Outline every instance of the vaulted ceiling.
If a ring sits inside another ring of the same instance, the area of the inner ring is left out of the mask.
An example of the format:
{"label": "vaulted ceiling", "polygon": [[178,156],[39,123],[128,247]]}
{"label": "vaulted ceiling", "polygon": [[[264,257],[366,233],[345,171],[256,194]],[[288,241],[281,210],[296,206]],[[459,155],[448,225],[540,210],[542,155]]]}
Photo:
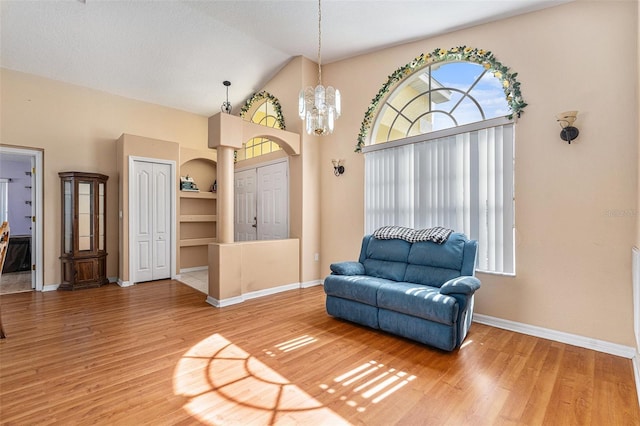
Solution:
{"label": "vaulted ceiling", "polygon": [[[232,81],[229,93],[231,103],[236,107],[262,86],[293,57],[301,55],[316,61],[318,45],[318,3],[314,0],[228,0],[206,1],[168,0],[1,0],[0,5],[0,66],[207,116],[217,113],[226,96],[222,80]],[[375,0],[324,0],[322,4],[322,63],[326,64],[337,60],[495,20],[565,3],[570,0],[527,0],[509,1],[487,0]]]}

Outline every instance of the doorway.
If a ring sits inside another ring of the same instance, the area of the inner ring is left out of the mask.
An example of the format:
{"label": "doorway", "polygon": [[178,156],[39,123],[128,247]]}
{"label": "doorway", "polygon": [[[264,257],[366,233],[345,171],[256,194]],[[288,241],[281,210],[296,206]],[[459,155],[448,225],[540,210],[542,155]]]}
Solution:
{"label": "doorway", "polygon": [[10,234],[7,258],[3,269],[1,293],[18,292],[22,291],[43,290],[43,250],[42,246],[43,230],[43,190],[42,186],[43,166],[43,150],[16,147],[0,146],[0,177],[5,184],[0,185],[5,202],[2,207],[2,220],[8,220],[10,228]]}
{"label": "doorway", "polygon": [[175,250],[174,246],[175,236],[175,163],[170,161],[164,161],[152,159],[131,159],[130,163],[129,186],[130,197],[129,212],[131,231],[130,238],[130,248],[131,282],[136,283],[171,278],[175,263]]}
{"label": "doorway", "polygon": [[235,192],[234,218],[235,224],[235,241],[271,240],[289,238],[289,223],[288,219],[289,201],[288,164],[287,160],[259,166],[254,168],[237,171],[234,178]]}

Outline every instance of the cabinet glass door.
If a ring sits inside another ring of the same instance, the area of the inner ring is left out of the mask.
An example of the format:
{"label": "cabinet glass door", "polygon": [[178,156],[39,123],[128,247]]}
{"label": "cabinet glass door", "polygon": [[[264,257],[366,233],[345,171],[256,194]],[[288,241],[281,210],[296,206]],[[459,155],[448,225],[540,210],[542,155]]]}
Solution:
{"label": "cabinet glass door", "polygon": [[99,226],[98,235],[98,250],[105,250],[105,226],[104,226],[106,218],[105,217],[105,184],[101,182],[98,186],[98,222]]}
{"label": "cabinet glass door", "polygon": [[78,182],[78,251],[92,250],[93,224],[92,186],[91,182]]}
{"label": "cabinet glass door", "polygon": [[63,209],[64,213],[64,253],[70,253],[73,248],[73,237],[72,230],[73,232],[72,201],[72,183],[69,181],[64,181],[63,198],[64,205]]}

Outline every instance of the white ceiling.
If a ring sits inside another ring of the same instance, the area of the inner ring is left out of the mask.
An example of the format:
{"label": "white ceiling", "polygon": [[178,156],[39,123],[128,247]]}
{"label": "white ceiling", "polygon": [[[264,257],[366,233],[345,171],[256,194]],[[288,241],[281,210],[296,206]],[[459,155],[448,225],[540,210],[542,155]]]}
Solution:
{"label": "white ceiling", "polygon": [[[235,111],[252,93],[258,90],[293,57],[302,55],[315,61],[317,56],[317,2],[313,0],[220,0],[212,1],[156,0],[0,0],[0,63],[2,67],[88,87],[119,95],[209,116],[219,111],[225,96],[224,79],[233,82],[228,92]],[[322,4],[322,64],[474,25],[565,3],[570,0],[421,0],[405,1],[325,0]]]}

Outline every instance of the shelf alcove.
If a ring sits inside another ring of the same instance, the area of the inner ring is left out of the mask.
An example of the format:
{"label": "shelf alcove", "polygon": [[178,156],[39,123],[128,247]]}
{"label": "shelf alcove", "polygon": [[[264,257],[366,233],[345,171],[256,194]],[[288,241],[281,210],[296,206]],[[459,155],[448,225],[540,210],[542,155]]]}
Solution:
{"label": "shelf alcove", "polygon": [[216,179],[216,173],[215,150],[204,151],[181,148],[180,176],[190,176],[200,191],[179,191],[179,208],[178,212],[179,230],[179,270],[181,271],[208,266],[208,244],[217,242],[217,194],[210,191]]}

